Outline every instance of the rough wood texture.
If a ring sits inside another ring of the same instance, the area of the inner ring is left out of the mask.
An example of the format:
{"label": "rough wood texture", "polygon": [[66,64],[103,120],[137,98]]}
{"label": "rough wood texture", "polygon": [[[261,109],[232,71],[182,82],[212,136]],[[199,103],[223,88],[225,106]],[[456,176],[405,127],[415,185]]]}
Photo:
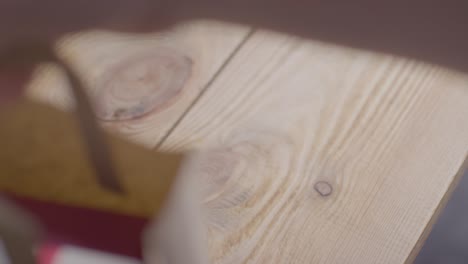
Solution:
{"label": "rough wood texture", "polygon": [[[248,29],[224,27],[195,26],[190,29],[145,38],[96,32],[71,38],[62,45],[62,51],[82,72],[97,98],[98,115],[106,126],[150,147],[162,142],[161,150],[205,150],[198,156],[200,164],[193,173],[202,185],[211,259],[216,263],[404,263],[415,246],[467,155],[468,147],[468,77],[445,69],[404,59],[347,49],[264,32],[257,32],[244,41]],[[60,85],[59,75],[49,75],[33,82],[30,94],[65,107],[64,84]],[[155,72],[160,72],[173,77],[161,83]],[[233,51],[237,52],[227,64],[222,65]],[[158,89],[147,83],[158,83]]]}
{"label": "rough wood texture", "polygon": [[112,153],[112,160],[118,178],[124,189],[124,193],[119,194],[108,191],[98,184],[93,168],[90,163],[82,136],[77,123],[71,116],[39,104],[28,102],[23,102],[0,112],[0,144],[3,148],[0,152],[0,191],[35,199],[63,204],[104,210],[113,212],[145,217],[152,217],[160,208],[166,196],[182,162],[183,154],[165,154],[153,152],[112,136],[108,138]]}
{"label": "rough wood texture", "polygon": [[204,192],[211,256],[214,263],[404,263],[467,155],[468,145],[468,81],[466,77],[441,68],[394,57],[355,51],[258,31],[251,37],[203,96],[173,131],[161,148],[165,150],[210,149],[204,154],[205,160],[197,172]]}
{"label": "rough wood texture", "polygon": [[[89,87],[89,92],[95,103],[97,115],[105,126],[147,146],[155,146],[168,132],[176,120],[204,89],[207,84],[248,34],[249,28],[201,21],[196,23],[181,25],[161,33],[140,35],[105,32],[89,32],[65,37],[58,47],[61,54],[79,71]],[[31,97],[67,109],[72,103],[67,82],[56,68],[49,66],[39,70],[28,91]]]}

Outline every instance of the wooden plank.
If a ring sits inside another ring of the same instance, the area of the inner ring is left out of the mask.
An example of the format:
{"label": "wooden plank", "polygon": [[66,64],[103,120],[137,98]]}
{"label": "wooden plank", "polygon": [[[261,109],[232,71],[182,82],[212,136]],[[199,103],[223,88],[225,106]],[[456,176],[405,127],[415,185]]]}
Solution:
{"label": "wooden plank", "polygon": [[[206,85],[240,44],[251,29],[246,27],[202,21],[180,25],[163,32],[151,34],[130,34],[106,32],[88,32],[66,37],[59,43],[58,48],[62,56],[66,59],[79,71],[89,87],[89,93],[95,102],[97,115],[102,121],[103,125],[149,147],[156,145],[172,126],[177,119],[204,89]],[[33,98],[66,109],[72,105],[68,84],[58,69],[49,65],[39,69],[28,90],[28,94]]]}
{"label": "wooden plank", "polygon": [[212,260],[216,263],[403,263],[414,247],[467,155],[468,147],[468,77],[435,66],[395,57],[359,51],[258,31],[249,40],[162,145],[163,150],[201,150],[199,168],[194,171],[202,185]]}
{"label": "wooden plank", "polygon": [[80,130],[76,120],[70,115],[40,104],[25,101],[4,110],[0,113],[0,145],[3,149],[0,153],[0,191],[17,196],[64,205],[82,207],[135,216],[149,218],[153,216],[158,212],[166,198],[182,163],[184,155],[175,153],[157,153],[114,136],[107,137],[112,151],[112,166],[115,166],[116,176],[123,187],[123,193],[112,192],[104,188],[98,183],[95,171],[90,162]]}

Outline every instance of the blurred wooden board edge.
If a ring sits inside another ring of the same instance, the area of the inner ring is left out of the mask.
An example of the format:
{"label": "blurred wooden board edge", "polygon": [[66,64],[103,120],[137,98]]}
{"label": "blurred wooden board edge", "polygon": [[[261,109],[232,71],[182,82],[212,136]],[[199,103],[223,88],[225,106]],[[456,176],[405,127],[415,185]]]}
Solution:
{"label": "blurred wooden board edge", "polygon": [[[0,145],[2,149],[0,153],[0,190],[6,193],[64,205],[76,206],[143,217],[152,217],[160,208],[184,159],[184,155],[176,153],[159,153],[136,145],[121,139],[114,135],[107,134],[113,162],[119,178],[125,189],[125,195],[118,195],[102,188],[98,184],[88,158],[85,145],[79,130],[77,121],[68,114],[57,110],[52,107],[25,100],[0,111]],[[8,178],[14,176],[15,180]]]}
{"label": "blurred wooden board edge", "polygon": [[443,197],[440,201],[429,221],[420,236],[407,258],[404,264],[409,264],[413,263],[424,245],[432,230],[435,224],[438,220],[444,209],[450,200],[454,191],[458,185],[458,184],[465,173],[468,172],[468,155],[467,155],[459,169],[453,178],[453,179]]}

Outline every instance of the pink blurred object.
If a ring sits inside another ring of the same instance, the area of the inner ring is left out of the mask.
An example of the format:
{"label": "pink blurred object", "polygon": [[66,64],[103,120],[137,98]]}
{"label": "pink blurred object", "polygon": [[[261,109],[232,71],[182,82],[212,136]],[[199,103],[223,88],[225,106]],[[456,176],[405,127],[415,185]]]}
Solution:
{"label": "pink blurred object", "polygon": [[62,245],[50,243],[45,243],[38,251],[38,264],[110,264],[141,264],[141,262],[136,259],[118,255],[111,254],[99,251],[92,250],[68,245]]}
{"label": "pink blurred object", "polygon": [[39,248],[37,256],[39,264],[54,264],[53,259],[54,261],[54,257],[60,249],[60,245],[54,244],[44,244]]}

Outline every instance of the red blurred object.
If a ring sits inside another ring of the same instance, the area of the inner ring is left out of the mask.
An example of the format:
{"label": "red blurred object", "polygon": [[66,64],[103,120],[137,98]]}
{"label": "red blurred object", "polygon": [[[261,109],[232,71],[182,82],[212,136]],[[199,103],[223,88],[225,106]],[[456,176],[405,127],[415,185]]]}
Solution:
{"label": "red blurred object", "polygon": [[143,230],[149,219],[107,212],[86,208],[68,206],[52,203],[39,201],[27,198],[10,195],[4,195],[8,198],[38,218],[45,229],[47,234],[44,252],[40,252],[43,259],[43,263],[47,263],[46,258],[51,256],[56,249],[54,245],[63,244],[70,244],[117,254],[124,255],[141,259],[142,255],[142,243],[141,239]]}

